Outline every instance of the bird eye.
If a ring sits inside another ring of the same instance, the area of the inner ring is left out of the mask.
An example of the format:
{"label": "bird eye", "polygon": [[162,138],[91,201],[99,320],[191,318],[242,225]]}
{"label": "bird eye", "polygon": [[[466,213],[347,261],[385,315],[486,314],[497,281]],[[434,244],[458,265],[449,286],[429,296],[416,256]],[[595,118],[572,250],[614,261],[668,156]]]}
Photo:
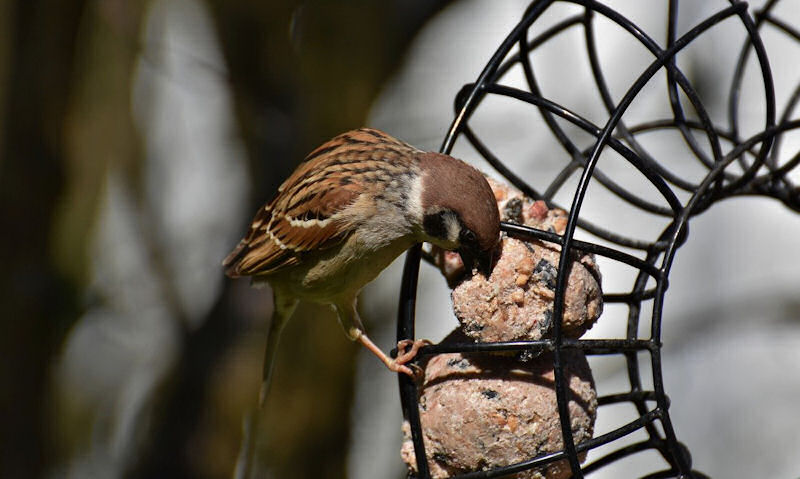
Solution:
{"label": "bird eye", "polygon": [[472,230],[466,229],[462,231],[461,235],[461,239],[462,243],[476,243],[477,239],[475,234]]}

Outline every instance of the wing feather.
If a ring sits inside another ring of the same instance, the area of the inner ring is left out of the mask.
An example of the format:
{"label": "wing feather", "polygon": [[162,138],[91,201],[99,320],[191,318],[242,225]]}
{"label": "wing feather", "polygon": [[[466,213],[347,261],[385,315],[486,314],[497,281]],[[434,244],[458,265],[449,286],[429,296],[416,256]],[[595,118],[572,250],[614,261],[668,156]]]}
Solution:
{"label": "wing feather", "polygon": [[267,275],[299,263],[308,252],[331,248],[347,238],[352,232],[354,225],[341,214],[348,206],[355,202],[370,182],[374,182],[383,171],[383,162],[406,162],[418,150],[377,130],[359,129],[340,135],[312,151],[306,159],[280,187],[272,200],[258,211],[247,234],[223,261],[226,274],[231,277],[254,275]]}

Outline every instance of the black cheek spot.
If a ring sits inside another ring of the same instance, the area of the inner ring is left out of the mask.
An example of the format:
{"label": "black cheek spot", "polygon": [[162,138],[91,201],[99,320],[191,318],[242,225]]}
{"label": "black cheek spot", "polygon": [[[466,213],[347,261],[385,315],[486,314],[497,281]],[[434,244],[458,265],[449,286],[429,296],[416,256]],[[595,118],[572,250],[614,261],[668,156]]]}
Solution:
{"label": "black cheek spot", "polygon": [[435,238],[445,238],[447,233],[444,220],[444,212],[439,212],[437,213],[425,215],[423,219],[423,228],[426,234]]}

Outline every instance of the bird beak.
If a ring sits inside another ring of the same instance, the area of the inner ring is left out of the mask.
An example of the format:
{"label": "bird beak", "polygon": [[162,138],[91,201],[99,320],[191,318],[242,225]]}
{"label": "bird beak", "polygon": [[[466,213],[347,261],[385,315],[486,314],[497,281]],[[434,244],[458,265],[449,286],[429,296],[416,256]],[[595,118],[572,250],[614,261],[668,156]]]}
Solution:
{"label": "bird beak", "polygon": [[492,273],[492,267],[494,252],[494,250],[490,250],[482,252],[478,256],[478,269],[482,274],[488,278]]}
{"label": "bird beak", "polygon": [[493,250],[485,251],[476,251],[470,248],[461,248],[458,251],[465,268],[465,272],[471,275],[474,268],[477,266],[477,270],[487,278],[490,276],[492,270],[493,254]]}
{"label": "bird beak", "polygon": [[480,252],[478,255],[477,261],[478,265],[478,271],[480,272],[487,278],[489,277],[492,271],[493,259],[493,250],[488,250],[490,251]]}

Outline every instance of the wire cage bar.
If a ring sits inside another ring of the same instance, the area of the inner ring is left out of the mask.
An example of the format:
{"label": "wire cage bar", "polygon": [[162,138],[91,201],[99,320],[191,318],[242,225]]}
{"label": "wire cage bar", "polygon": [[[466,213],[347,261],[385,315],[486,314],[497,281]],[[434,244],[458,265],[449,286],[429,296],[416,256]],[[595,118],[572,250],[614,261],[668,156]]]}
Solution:
{"label": "wire cage bar", "polygon": [[[800,43],[800,30],[773,13],[778,0],[770,0],[754,11],[744,2],[730,0],[680,34],[678,0],[666,1],[666,38],[663,43],[610,6],[594,0],[541,0],[532,2],[473,83],[466,84],[455,96],[455,116],[440,151],[449,154],[457,141],[465,141],[505,179],[528,196],[569,212],[566,230],[562,235],[512,223],[501,224],[503,233],[526,241],[539,240],[561,247],[554,304],[552,338],[534,341],[432,345],[421,348],[419,357],[455,352],[486,353],[501,351],[551,351],[564,450],[537,456],[516,464],[456,476],[465,479],[501,477],[566,459],[574,478],[581,478],[627,457],[655,450],[669,467],[643,475],[648,478],[706,478],[693,468],[690,452],[679,440],[669,415],[670,402],[662,377],[662,311],[672,263],[678,249],[688,241],[690,220],[725,198],[756,195],[774,198],[792,210],[800,212],[800,189],[788,175],[800,162],[800,153],[788,156],[781,149],[783,136],[800,126],[791,116],[800,99],[800,83],[795,88],[779,113],[769,58],[761,34],[769,27]],[[637,270],[629,291],[604,293],[604,303],[624,305],[628,310],[625,336],[605,339],[568,339],[561,332],[569,255],[575,251],[588,252]],[[485,135],[470,122],[486,99],[494,96],[521,103],[537,112],[566,157],[563,167],[545,188],[535,188],[524,174],[517,173],[491,149]],[[617,355],[625,360],[630,390],[598,397],[599,415],[605,406],[627,402],[635,407],[639,417],[604,434],[578,444],[573,443],[562,352],[576,348],[588,355]],[[579,31],[593,81],[592,89],[605,109],[605,123],[597,123],[545,94],[531,56],[563,33]],[[725,121],[717,120],[679,61],[681,53],[723,22],[737,22],[744,37],[729,81]],[[622,95],[613,95],[601,57],[602,47],[597,35],[598,20],[613,23],[653,57]],[[590,184],[598,184],[640,213],[664,219],[666,225],[646,239],[618,232],[581,214]],[[419,245],[407,253],[400,295],[397,340],[414,339],[418,273],[423,255]],[[650,151],[642,140],[645,134],[674,131],[704,174],[694,179],[673,171],[669,162]],[[407,377],[398,375],[403,412],[410,425],[418,470],[415,478],[430,478],[420,420],[417,386]],[[629,123],[625,114],[648,83],[663,76],[669,115]],[[746,137],[742,130],[740,105],[748,69],[756,68],[763,106],[760,131]],[[613,172],[604,169],[603,153],[612,150],[661,196],[655,201],[616,180]],[[578,454],[609,444],[641,429],[648,439],[622,446],[582,466]],[[565,4],[578,11],[542,28],[538,24],[549,10]],[[559,204],[555,198],[577,177],[569,204]],[[511,71],[522,71],[523,87],[505,81]],[[649,368],[653,389],[646,388],[641,371]],[[598,241],[576,240],[575,231],[583,231]],[[642,303],[653,302],[650,311]]]}

